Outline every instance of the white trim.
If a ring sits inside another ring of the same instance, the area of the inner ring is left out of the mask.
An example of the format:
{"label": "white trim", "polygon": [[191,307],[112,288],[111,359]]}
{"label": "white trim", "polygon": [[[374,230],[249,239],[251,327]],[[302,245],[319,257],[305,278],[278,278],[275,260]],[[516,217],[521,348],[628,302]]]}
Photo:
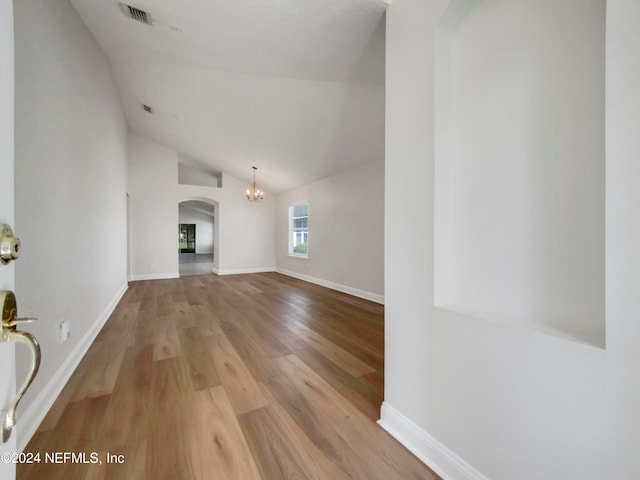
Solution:
{"label": "white trim", "polygon": [[218,275],[231,275],[240,274],[261,273],[272,272],[276,271],[275,267],[260,267],[256,268],[234,269],[220,270],[214,267],[213,272]]}
{"label": "white trim", "polygon": [[368,300],[381,304],[384,304],[384,296],[382,295],[370,292],[345,285],[336,283],[326,280],[279,268],[276,268],[276,272],[292,277],[329,288],[335,290]]}
{"label": "white trim", "polygon": [[157,274],[150,274],[132,275],[129,280],[132,281],[151,280],[172,279],[179,278],[179,273],[159,273]]}
{"label": "white trim", "polygon": [[378,424],[382,427],[444,480],[490,480],[480,472],[396,409],[384,401],[381,408],[381,417]]}
{"label": "white trim", "polygon": [[100,331],[118,304],[128,287],[126,282],[116,294],[91,327],[66,358],[58,370],[49,380],[33,401],[20,417],[19,425],[17,451],[22,452],[53,404]]}

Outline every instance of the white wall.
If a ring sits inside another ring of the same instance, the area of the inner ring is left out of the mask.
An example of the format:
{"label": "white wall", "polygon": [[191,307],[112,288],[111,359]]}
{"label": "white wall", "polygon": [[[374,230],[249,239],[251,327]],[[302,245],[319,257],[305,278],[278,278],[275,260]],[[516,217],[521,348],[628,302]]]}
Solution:
{"label": "white wall", "polygon": [[178,154],[136,134],[129,133],[129,189],[131,208],[131,228],[132,261],[131,276],[133,280],[178,277],[178,245],[177,226],[179,222],[178,203],[189,200],[207,201],[215,206],[218,213],[214,227],[214,271],[220,274],[244,273],[260,271],[269,271],[275,269],[275,199],[267,193],[264,201],[253,205],[247,201],[244,192],[248,184],[223,173],[223,188],[185,185],[178,184]]}
{"label": "white wall", "polygon": [[605,8],[603,0],[565,0],[552,4],[527,0],[484,0],[477,2],[460,25],[442,34],[441,56],[449,55],[447,67],[436,64],[436,78],[449,88],[449,105],[436,103],[436,124],[441,123],[435,142],[449,141],[448,154],[436,151],[436,216],[447,224],[436,223],[436,274],[437,303],[453,310],[519,325],[539,327],[573,336],[597,346],[604,346],[604,52]]}
{"label": "white wall", "polygon": [[606,324],[607,344],[606,377],[600,385],[606,394],[606,434],[603,439],[603,447],[597,458],[598,462],[606,463],[608,477],[623,479],[640,478],[640,460],[637,454],[640,443],[640,384],[637,367],[640,363],[640,294],[640,224],[638,218],[640,207],[640,192],[637,181],[640,176],[640,163],[638,159],[640,144],[637,127],[640,122],[640,97],[638,89],[640,82],[640,64],[637,59],[640,48],[640,32],[637,27],[640,20],[640,3],[634,0],[607,0],[607,16],[606,123]]}
{"label": "white wall", "polygon": [[213,254],[214,244],[214,217],[198,211],[179,205],[179,224],[196,224],[196,245],[195,254]]}
{"label": "white wall", "polygon": [[128,146],[128,192],[130,196],[131,260],[131,279],[136,280],[178,277],[178,203],[175,196],[178,174],[178,156],[176,152],[137,135],[130,134]]}
{"label": "white wall", "polygon": [[[340,173],[278,196],[276,258],[278,269],[282,272],[380,302],[384,300],[384,160],[379,160]],[[309,201],[309,258],[288,256],[288,207],[303,200]],[[409,234],[411,227],[405,225],[406,239],[409,245],[417,246],[416,239]]]}
{"label": "white wall", "polygon": [[[39,320],[25,327],[36,335],[42,347],[42,364],[35,382],[27,393],[19,412],[21,416],[19,444],[23,446],[53,401],[77,362],[126,286],[126,125],[109,62],[75,12],[65,0],[21,0],[15,2],[16,89],[15,94],[15,228],[23,243],[23,254],[16,264],[16,290],[21,316],[37,316]],[[71,339],[63,344],[58,343],[58,325],[64,319],[71,321]],[[18,375],[24,375],[28,364],[25,356],[19,358]]]}
{"label": "white wall", "polygon": [[[637,215],[640,203],[637,125],[640,121],[640,96],[636,93],[640,78],[638,61],[640,6],[635,0],[611,0],[607,1],[606,134],[606,351],[525,329],[510,327],[434,307],[434,206],[431,194],[434,184],[434,33],[448,1],[396,0],[387,11],[387,81],[385,273],[386,335],[385,395],[381,423],[447,479],[489,478],[497,480],[616,478],[626,480],[640,478],[640,460],[636,454],[640,444],[640,384],[636,370],[640,360],[640,295],[640,232]],[[420,250],[407,250],[401,230],[410,220],[422,241]],[[417,217],[406,206],[421,203],[423,215]],[[544,2],[552,13],[556,2]]]}

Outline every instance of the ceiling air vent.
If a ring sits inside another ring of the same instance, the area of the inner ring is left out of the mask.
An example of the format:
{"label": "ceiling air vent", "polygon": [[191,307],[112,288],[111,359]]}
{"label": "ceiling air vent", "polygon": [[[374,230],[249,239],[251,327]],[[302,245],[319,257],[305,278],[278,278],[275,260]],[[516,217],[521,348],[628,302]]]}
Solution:
{"label": "ceiling air vent", "polygon": [[133,6],[122,3],[120,5],[123,12],[126,16],[130,18],[146,24],[151,25],[152,21],[151,17],[149,13]]}
{"label": "ceiling air vent", "polygon": [[143,110],[148,113],[152,114],[153,113],[153,109],[149,105],[143,104],[142,103]]}

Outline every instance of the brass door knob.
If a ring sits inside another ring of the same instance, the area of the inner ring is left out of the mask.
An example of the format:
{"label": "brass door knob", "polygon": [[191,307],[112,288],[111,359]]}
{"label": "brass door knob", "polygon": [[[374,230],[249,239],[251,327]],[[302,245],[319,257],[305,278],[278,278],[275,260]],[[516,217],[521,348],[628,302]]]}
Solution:
{"label": "brass door knob", "polygon": [[21,387],[19,388],[13,401],[8,407],[0,412],[0,416],[2,435],[2,442],[7,442],[16,423],[16,410],[19,403],[27,389],[33,381],[39,369],[41,361],[41,353],[39,344],[33,335],[27,332],[17,330],[17,324],[24,322],[29,322],[37,319],[34,318],[17,318],[17,304],[15,294],[11,291],[0,291],[0,292],[0,309],[2,317],[2,329],[0,335],[0,342],[13,342],[22,343],[28,346],[32,354],[32,364],[29,374],[24,381]]}

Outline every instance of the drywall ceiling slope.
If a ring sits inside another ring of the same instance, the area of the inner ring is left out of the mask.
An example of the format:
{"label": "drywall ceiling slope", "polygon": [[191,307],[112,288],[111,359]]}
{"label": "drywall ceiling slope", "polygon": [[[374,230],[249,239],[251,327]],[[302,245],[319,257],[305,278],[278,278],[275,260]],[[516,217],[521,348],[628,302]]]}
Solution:
{"label": "drywall ceiling slope", "polygon": [[[190,0],[131,1],[131,5],[148,11],[153,22],[151,26],[126,18],[116,0],[70,0],[111,60],[130,129],[197,161],[204,167],[227,173],[250,182],[252,165],[258,166],[258,184],[267,191],[278,193],[358,165],[382,158],[384,154],[384,13],[387,3],[382,0],[211,0],[206,2]],[[153,107],[152,115],[143,110],[142,103]]]}

